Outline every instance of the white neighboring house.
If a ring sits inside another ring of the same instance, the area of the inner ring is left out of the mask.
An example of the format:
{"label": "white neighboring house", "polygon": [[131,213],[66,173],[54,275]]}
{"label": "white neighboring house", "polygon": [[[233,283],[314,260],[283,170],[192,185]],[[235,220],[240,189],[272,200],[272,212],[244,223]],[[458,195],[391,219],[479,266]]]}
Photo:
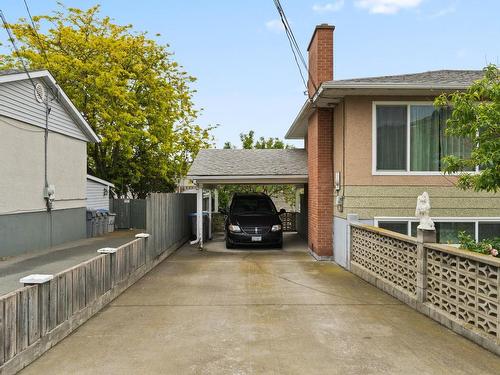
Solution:
{"label": "white neighboring house", "polygon": [[100,142],[97,136],[83,117],[47,70],[31,71],[29,75],[25,72],[14,70],[2,70],[0,76],[0,173],[2,177],[0,185],[0,256],[9,256],[43,249],[66,242],[86,237],[86,198],[87,142]]}
{"label": "white neighboring house", "polygon": [[109,210],[110,188],[115,188],[114,184],[107,181],[88,174],[87,173],[86,196],[86,205],[87,209],[104,210],[110,211]]}

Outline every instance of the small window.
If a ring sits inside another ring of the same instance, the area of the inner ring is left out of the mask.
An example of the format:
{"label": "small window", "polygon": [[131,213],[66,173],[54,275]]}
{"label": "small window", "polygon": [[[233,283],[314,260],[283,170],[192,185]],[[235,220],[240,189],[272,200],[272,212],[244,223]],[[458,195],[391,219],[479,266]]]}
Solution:
{"label": "small window", "polygon": [[407,105],[378,105],[376,108],[377,146],[377,170],[385,170],[402,171],[406,170],[407,146]]}
{"label": "small window", "polygon": [[381,221],[383,222],[378,222],[378,227],[384,229],[399,233],[406,235],[408,234],[408,223],[405,221]]}
{"label": "small window", "polygon": [[[459,244],[458,235],[459,232],[465,232],[469,234],[475,239],[475,222],[435,222],[436,234],[436,240],[438,243],[447,244],[447,243],[454,244]],[[417,232],[418,222],[411,222],[411,236],[416,237]]]}
{"label": "small window", "polygon": [[478,240],[481,241],[485,239],[492,239],[498,237],[500,237],[500,222],[479,222],[479,227]]}
{"label": "small window", "polygon": [[436,225],[437,242],[443,244],[447,243],[454,244],[459,244],[458,233],[461,232],[465,232],[469,234],[474,238],[475,236],[475,223],[471,222],[439,222],[434,224]]}

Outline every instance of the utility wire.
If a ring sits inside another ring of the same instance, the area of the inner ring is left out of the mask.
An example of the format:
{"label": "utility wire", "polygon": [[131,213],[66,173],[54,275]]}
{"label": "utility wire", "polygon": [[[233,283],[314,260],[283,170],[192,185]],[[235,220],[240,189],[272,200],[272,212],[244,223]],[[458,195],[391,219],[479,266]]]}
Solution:
{"label": "utility wire", "polygon": [[307,72],[309,81],[312,85],[316,93],[317,91],[317,86],[310,72],[307,64],[295,37],[292,29],[289,23],[283,8],[279,0],[273,0],[285,30],[286,35],[289,41],[290,46],[298,69],[307,91],[308,91],[308,87],[306,83],[301,67],[298,60],[302,63],[302,65]]}
{"label": "utility wire", "polygon": [[0,10],[0,17],[2,21],[4,27],[7,33],[12,46],[14,49],[15,53],[20,61],[24,71],[27,74],[28,78],[36,91],[36,85],[33,80],[31,76],[24,60],[22,57],[16,44],[13,36],[4,14],[2,10]]}
{"label": "utility wire", "polygon": [[[18,58],[21,63],[22,67],[33,87],[35,92],[37,92],[37,88],[34,80],[33,80],[24,60],[21,55],[15,41],[14,37],[8,24],[5,16],[2,10],[0,8],[0,17],[2,21],[4,27],[7,32],[10,41]],[[51,107],[49,105],[48,96],[43,102],[45,106],[45,121],[44,144],[44,170],[45,188],[48,188],[48,148],[49,126],[49,116],[51,111]],[[49,202],[49,200],[47,197],[47,211],[50,212],[52,208]]]}
{"label": "utility wire", "polygon": [[41,39],[37,30],[33,19],[27,2],[26,0],[23,0],[25,5],[26,10],[30,19],[34,34],[39,44],[40,50],[43,55],[45,59],[47,64],[47,68],[49,68],[49,61],[48,56],[43,46]]}

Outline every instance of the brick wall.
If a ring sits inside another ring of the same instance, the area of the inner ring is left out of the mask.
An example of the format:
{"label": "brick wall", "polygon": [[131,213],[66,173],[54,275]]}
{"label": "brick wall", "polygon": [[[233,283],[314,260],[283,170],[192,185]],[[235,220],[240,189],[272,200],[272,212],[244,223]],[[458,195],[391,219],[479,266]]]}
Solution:
{"label": "brick wall", "polygon": [[332,256],[333,252],[332,226],[333,214],[333,174],[332,170],[333,156],[333,139],[332,110],[328,109],[319,109],[309,118],[308,135],[308,168],[309,172],[308,193],[308,228],[309,248],[319,256]]}
{"label": "brick wall", "polygon": [[[333,255],[333,242],[332,233],[333,209],[333,114],[331,109],[317,108],[309,119],[306,146],[308,154],[308,169],[309,173],[308,184],[308,246],[318,256],[325,257]],[[309,56],[309,69],[312,79],[317,87],[323,82],[333,80],[333,35],[334,27],[329,25],[318,25],[315,30],[308,48]],[[316,92],[310,80],[308,85],[310,96]]]}

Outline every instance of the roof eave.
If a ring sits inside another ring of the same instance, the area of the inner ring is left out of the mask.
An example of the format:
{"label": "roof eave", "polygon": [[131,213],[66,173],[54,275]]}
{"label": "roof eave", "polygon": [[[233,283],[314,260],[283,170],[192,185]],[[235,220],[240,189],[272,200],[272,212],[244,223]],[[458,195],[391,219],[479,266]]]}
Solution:
{"label": "roof eave", "polygon": [[114,184],[110,182],[99,178],[89,174],[87,174],[86,178],[89,180],[99,183],[100,183],[103,185],[109,186],[113,188],[116,186]]}
{"label": "roof eave", "polygon": [[[467,89],[470,85],[458,84],[440,85],[418,84],[394,83],[365,83],[344,85],[333,82],[324,82],[320,87],[312,99],[305,102],[286,134],[284,139],[304,139],[307,129],[307,122],[309,117],[312,113],[314,107],[322,104],[317,102],[321,99],[326,99],[321,96],[326,90],[350,90],[349,95],[362,94],[361,90],[415,90],[415,94],[426,90],[426,93],[439,92],[437,93],[463,90]],[[341,93],[334,98],[330,98],[329,101],[339,101],[348,95]]]}
{"label": "roof eave", "polygon": [[[340,83],[334,82],[326,82],[321,85],[322,91],[328,89],[404,89],[413,90],[411,89],[420,90],[462,90],[467,89],[471,85],[459,84],[440,84],[436,85],[424,84],[393,83],[361,83],[357,84],[355,83],[344,85]],[[317,94],[315,98],[321,94],[319,93]]]}
{"label": "roof eave", "polygon": [[77,124],[80,129],[86,136],[89,142],[94,143],[99,143],[100,139],[85,119],[57,83],[55,79],[48,70],[37,70],[29,72],[29,76],[26,72],[14,73],[0,76],[0,83],[12,82],[15,81],[29,79],[29,77],[42,79],[50,86],[56,89],[57,94],[62,104]]}
{"label": "roof eave", "polygon": [[308,182],[308,174],[294,175],[212,175],[208,176],[198,175],[188,175],[186,176],[197,183],[210,184],[214,185],[217,184],[285,184],[303,184]]}
{"label": "roof eave", "polygon": [[285,139],[302,139],[305,137],[300,134],[303,130],[304,125],[312,112],[312,104],[310,100],[307,100],[303,105],[290,127],[285,135]]}

